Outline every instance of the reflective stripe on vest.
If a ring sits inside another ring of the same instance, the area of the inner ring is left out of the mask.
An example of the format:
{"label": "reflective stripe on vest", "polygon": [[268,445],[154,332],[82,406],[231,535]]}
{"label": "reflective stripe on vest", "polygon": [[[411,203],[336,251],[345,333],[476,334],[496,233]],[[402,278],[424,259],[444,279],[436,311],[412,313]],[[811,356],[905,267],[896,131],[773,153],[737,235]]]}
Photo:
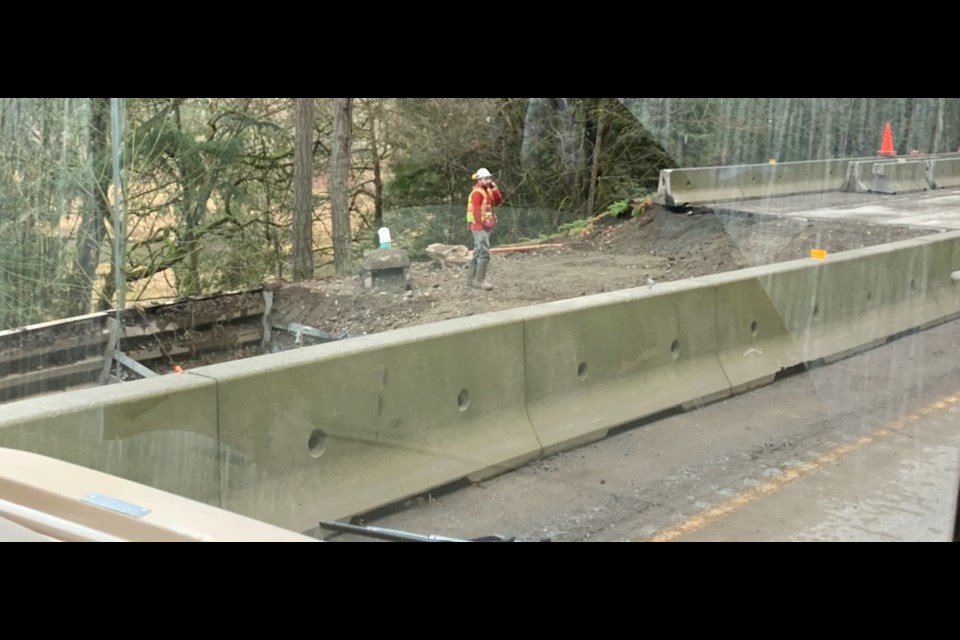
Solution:
{"label": "reflective stripe on vest", "polygon": [[489,214],[492,214],[491,200],[489,195],[485,190],[479,189],[473,189],[468,197],[466,220],[469,223],[474,223],[472,200],[473,193],[481,193],[483,196],[483,200],[481,212],[481,220]]}

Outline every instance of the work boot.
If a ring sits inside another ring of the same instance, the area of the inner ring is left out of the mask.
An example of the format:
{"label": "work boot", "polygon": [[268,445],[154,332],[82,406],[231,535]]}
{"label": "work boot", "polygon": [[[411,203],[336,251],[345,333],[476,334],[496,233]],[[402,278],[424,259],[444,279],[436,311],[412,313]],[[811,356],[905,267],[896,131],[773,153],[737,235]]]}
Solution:
{"label": "work boot", "polygon": [[467,271],[467,280],[472,284],[475,278],[477,269],[477,265],[476,261],[472,261],[468,264]]}
{"label": "work boot", "polygon": [[470,281],[472,287],[489,291],[494,287],[485,281],[486,274],[488,263],[477,264],[475,278]]}

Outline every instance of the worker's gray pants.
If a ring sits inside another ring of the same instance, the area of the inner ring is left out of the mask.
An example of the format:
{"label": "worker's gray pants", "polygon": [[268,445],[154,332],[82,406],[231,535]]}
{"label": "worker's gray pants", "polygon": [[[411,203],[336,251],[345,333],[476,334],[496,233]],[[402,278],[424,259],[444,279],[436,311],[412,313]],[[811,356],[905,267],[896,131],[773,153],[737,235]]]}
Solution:
{"label": "worker's gray pants", "polygon": [[471,262],[475,265],[483,263],[488,263],[490,260],[490,235],[488,230],[473,230],[474,250],[474,254]]}

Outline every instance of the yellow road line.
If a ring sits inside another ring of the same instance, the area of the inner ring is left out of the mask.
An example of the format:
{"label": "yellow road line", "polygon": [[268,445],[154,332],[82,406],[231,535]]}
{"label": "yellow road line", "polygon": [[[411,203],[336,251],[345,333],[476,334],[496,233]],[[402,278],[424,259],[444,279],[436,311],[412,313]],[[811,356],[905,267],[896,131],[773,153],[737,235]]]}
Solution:
{"label": "yellow road line", "polygon": [[775,492],[792,482],[808,475],[868,445],[891,435],[922,418],[942,411],[960,402],[960,391],[941,399],[906,416],[881,427],[869,435],[861,437],[855,442],[841,445],[809,462],[803,462],[786,468],[779,477],[765,481],[759,485],[687,519],[679,524],[659,532],[647,540],[651,542],[669,542],[703,528],[743,507]]}

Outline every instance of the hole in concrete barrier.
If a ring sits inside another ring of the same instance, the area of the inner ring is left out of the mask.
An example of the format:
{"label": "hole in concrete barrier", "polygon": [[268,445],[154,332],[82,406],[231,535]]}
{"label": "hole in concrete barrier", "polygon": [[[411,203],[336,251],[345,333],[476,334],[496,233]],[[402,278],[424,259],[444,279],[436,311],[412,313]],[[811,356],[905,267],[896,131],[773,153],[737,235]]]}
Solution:
{"label": "hole in concrete barrier", "polygon": [[671,346],[671,353],[674,360],[677,360],[680,356],[680,344],[678,340],[674,340]]}
{"label": "hole in concrete barrier", "polygon": [[815,305],[813,309],[813,319],[817,319],[819,315],[819,306]]}
{"label": "hole in concrete barrier", "polygon": [[916,294],[917,290],[915,279],[911,279],[910,284],[910,290],[912,294]]}
{"label": "hole in concrete barrier", "polygon": [[872,292],[867,292],[866,297],[867,302],[868,304],[872,302]]}
{"label": "hole in concrete barrier", "polygon": [[751,324],[751,333],[754,338],[758,335],[758,330],[759,326],[757,321],[753,321]]}
{"label": "hole in concrete barrier", "polygon": [[308,450],[312,458],[319,458],[325,453],[326,439],[325,433],[319,429],[314,429],[310,435],[308,441]]}
{"label": "hole in concrete barrier", "polygon": [[457,400],[458,406],[461,412],[467,411],[470,405],[469,394],[467,389],[463,389],[459,392]]}
{"label": "hole in concrete barrier", "polygon": [[585,380],[587,377],[588,368],[587,363],[581,362],[577,369],[577,375],[580,380]]}

